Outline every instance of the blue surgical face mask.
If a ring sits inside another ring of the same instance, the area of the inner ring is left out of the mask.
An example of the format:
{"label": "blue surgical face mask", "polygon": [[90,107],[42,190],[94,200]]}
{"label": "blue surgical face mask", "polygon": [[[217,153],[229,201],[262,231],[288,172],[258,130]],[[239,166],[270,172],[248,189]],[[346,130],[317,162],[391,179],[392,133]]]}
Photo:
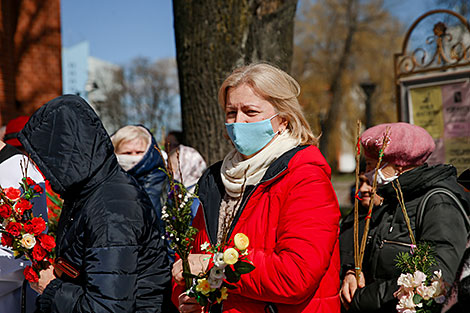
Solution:
{"label": "blue surgical face mask", "polygon": [[238,152],[247,156],[254,154],[263,149],[274,137],[278,133],[275,133],[272,127],[271,120],[279,114],[276,114],[268,119],[262,121],[249,123],[225,123],[228,134]]}

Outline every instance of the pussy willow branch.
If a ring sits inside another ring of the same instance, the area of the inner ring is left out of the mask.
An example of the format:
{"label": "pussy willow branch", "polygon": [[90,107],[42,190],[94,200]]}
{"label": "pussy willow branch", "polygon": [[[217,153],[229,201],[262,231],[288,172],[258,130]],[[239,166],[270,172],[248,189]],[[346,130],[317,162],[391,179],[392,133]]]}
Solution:
{"label": "pussy willow branch", "polygon": [[[413,232],[411,228],[410,220],[408,216],[404,201],[404,199],[402,191],[401,186],[398,179],[394,180],[396,181],[392,181],[392,185],[395,191],[396,191],[397,197],[399,203],[408,229],[409,235],[412,245],[416,246],[416,241]],[[396,182],[396,187],[394,183],[394,182]]]}
{"label": "pussy willow branch", "polygon": [[359,282],[360,269],[359,264],[359,229],[358,212],[358,208],[359,202],[358,204],[359,181],[360,159],[360,138],[361,124],[360,120],[357,120],[357,125],[356,148],[356,155],[355,184],[354,211],[354,252],[355,272],[355,276],[357,281]]}
{"label": "pussy willow branch", "polygon": [[370,221],[374,204],[374,199],[376,195],[378,171],[381,165],[381,164],[385,149],[386,149],[390,140],[390,128],[388,127],[385,131],[383,138],[382,144],[381,148],[379,152],[379,158],[375,168],[375,172],[372,187],[372,193],[370,199],[368,214],[367,213],[366,220],[364,230],[362,237],[360,250],[359,255],[359,265],[356,270],[362,271],[362,265],[365,251],[370,224]]}
{"label": "pussy willow branch", "polygon": [[[176,148],[177,165],[177,169],[180,177],[180,183],[184,186],[183,177],[181,170],[180,155],[179,148]],[[168,154],[168,159],[170,164],[170,157]]]}
{"label": "pussy willow branch", "polygon": [[[171,162],[167,161],[166,162],[160,149],[157,145],[154,145],[154,147],[160,155],[163,161],[164,166],[167,176],[169,176],[170,191],[172,191],[175,199],[174,200],[177,207],[179,206],[178,199],[178,198],[175,191],[175,183],[173,175],[173,171],[172,167]],[[169,146],[168,144],[167,151]]]}

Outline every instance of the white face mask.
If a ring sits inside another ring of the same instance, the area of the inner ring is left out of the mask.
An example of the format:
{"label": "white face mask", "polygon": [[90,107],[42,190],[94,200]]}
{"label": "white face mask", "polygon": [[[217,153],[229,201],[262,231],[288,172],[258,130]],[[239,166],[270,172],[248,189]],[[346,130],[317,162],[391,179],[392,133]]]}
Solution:
{"label": "white face mask", "polygon": [[116,154],[119,165],[126,171],[128,171],[131,169],[142,159],[143,155],[134,155],[120,154]]}
{"label": "white face mask", "polygon": [[[379,187],[387,184],[393,181],[398,178],[398,177],[397,173],[390,177],[385,177],[382,171],[382,169],[388,165],[388,163],[385,163],[382,167],[378,169],[377,174],[377,186]],[[374,169],[365,173],[364,174],[368,179],[371,186],[373,184],[373,180],[375,171]]]}

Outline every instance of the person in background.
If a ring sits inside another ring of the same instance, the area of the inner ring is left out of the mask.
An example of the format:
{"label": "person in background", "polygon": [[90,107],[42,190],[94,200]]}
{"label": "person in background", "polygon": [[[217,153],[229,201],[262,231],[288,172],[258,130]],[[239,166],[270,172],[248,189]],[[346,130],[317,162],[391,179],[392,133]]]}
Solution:
{"label": "person in background", "polygon": [[[383,159],[377,177],[378,193],[384,200],[373,211],[370,221],[370,231],[362,267],[361,280],[358,287],[353,267],[346,273],[341,290],[341,297],[344,307],[352,312],[396,312],[397,299],[393,295],[398,289],[397,280],[401,273],[400,269],[396,267],[396,258],[399,252],[409,252],[412,246],[404,217],[391,182],[398,180],[404,197],[405,205],[410,221],[412,230],[417,242],[424,241],[431,243],[434,249],[437,264],[432,270],[442,270],[442,277],[447,284],[453,282],[467,242],[468,225],[464,214],[468,214],[470,204],[463,189],[457,182],[456,169],[450,165],[442,165],[428,166],[426,161],[435,148],[433,138],[421,127],[406,123],[390,123],[375,126],[366,130],[360,138],[366,158],[366,177],[372,181],[386,131],[389,131],[388,145],[383,152]],[[467,211],[462,213],[457,203],[446,194],[438,193],[431,196],[423,210],[422,218],[418,218],[418,206],[426,193],[438,187],[451,191]],[[352,242],[349,250],[353,251]]]}
{"label": "person in background", "polygon": [[[469,240],[461,263],[453,284],[441,313],[462,313],[467,312],[470,307],[470,240]],[[457,178],[457,182],[464,188],[467,193],[468,198],[470,199],[470,168],[461,173],[461,175]],[[466,239],[470,239],[469,235]]]}
{"label": "person in background", "polygon": [[110,138],[113,144],[118,162],[125,171],[136,179],[145,190],[149,196],[159,219],[161,219],[161,212],[162,202],[161,204],[162,189],[168,177],[162,169],[165,168],[164,160],[157,149],[157,144],[151,132],[143,126],[128,125],[121,128]]}
{"label": "person in background", "polygon": [[[21,312],[21,304],[22,284],[24,280],[23,270],[29,263],[29,261],[14,258],[12,251],[2,244],[0,247],[0,312]],[[28,158],[13,146],[0,141],[0,187],[5,188],[12,187],[19,188],[19,184],[23,177],[23,173],[20,164]],[[47,217],[46,198],[43,191],[40,197],[33,200],[33,215]],[[32,179],[44,190],[45,186],[44,180],[42,176],[31,162],[28,162],[27,175]],[[26,293],[26,312],[34,312],[35,308],[35,301],[37,294],[28,286],[22,291]]]}
{"label": "person in background", "polygon": [[18,136],[25,149],[51,184],[52,188],[62,196],[64,201],[56,239],[56,256],[69,266],[69,271],[64,272],[58,267],[41,271],[39,282],[30,284],[41,295],[37,300],[38,312],[165,312],[165,300],[169,298],[170,270],[165,246],[158,229],[157,218],[150,199],[141,186],[121,169],[117,161],[111,141],[97,115],[84,99],[74,95],[65,95],[52,100],[44,105],[35,112]]}
{"label": "person in background", "polygon": [[[241,277],[234,290],[230,290],[228,298],[222,304],[224,312],[236,313],[265,312],[322,312],[335,313],[340,311],[339,290],[339,252],[338,239],[340,212],[336,196],[330,181],[331,170],[317,147],[317,141],[303,115],[297,97],[301,91],[298,83],[284,71],[267,64],[253,64],[235,70],[224,82],[219,90],[219,103],[225,113],[226,130],[235,148],[223,160],[209,167],[200,179],[198,194],[201,204],[193,224],[199,231],[196,236],[191,257],[199,266],[191,267],[194,274],[206,270],[207,266],[196,260],[208,261],[199,246],[208,241],[214,246],[221,242],[224,231],[230,229],[229,238],[240,232],[249,236],[250,245],[248,258],[254,263],[255,270]],[[178,304],[180,312],[201,312],[201,308],[194,299],[187,296],[180,285],[174,284],[174,302]],[[180,284],[183,280],[181,261],[177,261],[172,270],[175,281]],[[211,307],[215,312],[222,309],[218,304]],[[236,216],[231,223],[226,223],[228,216]]]}
{"label": "person in background", "polygon": [[182,144],[182,138],[183,136],[181,132],[172,131],[167,136],[165,142],[165,146],[168,150],[168,162],[171,163],[171,166],[175,180],[181,182],[190,192],[194,191],[196,184],[207,166],[203,158],[197,150],[191,147]]}
{"label": "person in background", "polygon": [[[348,270],[354,267],[354,250],[351,249],[354,243],[354,208],[347,216],[342,219],[340,226],[340,234],[339,238],[340,244],[341,272],[341,278],[343,279]],[[363,233],[365,222],[365,217],[368,211],[372,192],[372,187],[369,183],[368,178],[362,173],[359,174],[359,192],[357,196],[359,202],[358,210],[359,208],[359,234]],[[374,207],[380,206],[383,200],[377,193],[374,198]]]}

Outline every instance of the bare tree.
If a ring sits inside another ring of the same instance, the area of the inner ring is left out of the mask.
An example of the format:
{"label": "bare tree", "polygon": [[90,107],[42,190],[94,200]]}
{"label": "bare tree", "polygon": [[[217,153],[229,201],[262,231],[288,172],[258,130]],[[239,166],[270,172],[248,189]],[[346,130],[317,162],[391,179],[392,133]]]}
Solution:
{"label": "bare tree", "polygon": [[224,137],[224,115],[217,101],[218,89],[225,78],[235,67],[258,61],[267,61],[289,72],[291,63],[293,40],[293,29],[297,0],[199,0],[195,1],[173,0],[174,20],[183,122],[183,128],[187,142],[200,151],[209,164],[221,159],[230,150],[230,144]]}
{"label": "bare tree", "polygon": [[167,128],[169,123],[168,118],[177,103],[178,88],[176,76],[176,65],[174,60],[168,59],[153,62],[146,58],[135,58],[129,65],[122,68],[109,69],[96,73],[90,82],[89,99],[103,121],[108,131],[112,133],[126,124],[143,124],[156,134],[161,128]]}
{"label": "bare tree", "polygon": [[125,88],[124,73],[123,68],[112,70],[106,74],[102,72],[97,72],[94,78],[88,83],[88,95],[90,103],[96,110],[108,132],[112,133],[124,125],[128,124],[128,117]]}
{"label": "bare tree", "polygon": [[172,104],[175,100],[175,96],[179,93],[176,80],[176,70],[174,61],[170,60],[162,60],[152,63],[147,58],[136,58],[127,69],[125,73],[125,90],[130,104],[129,111],[131,121],[143,124],[155,132],[164,125],[165,118],[171,109]]}
{"label": "bare tree", "polygon": [[303,6],[296,23],[294,64],[293,69],[294,76],[299,79],[302,87],[301,102],[314,129],[321,134],[320,149],[333,167],[340,149],[340,142],[349,133],[355,133],[349,126],[355,127],[355,119],[364,117],[360,105],[364,100],[358,84],[367,81],[373,81],[377,86],[372,102],[381,104],[373,107],[374,122],[383,122],[395,119],[395,112],[393,72],[393,53],[398,49],[402,31],[401,25],[396,18],[392,17],[384,6],[383,0],[360,1],[356,0],[319,0],[317,1],[303,1]]}

